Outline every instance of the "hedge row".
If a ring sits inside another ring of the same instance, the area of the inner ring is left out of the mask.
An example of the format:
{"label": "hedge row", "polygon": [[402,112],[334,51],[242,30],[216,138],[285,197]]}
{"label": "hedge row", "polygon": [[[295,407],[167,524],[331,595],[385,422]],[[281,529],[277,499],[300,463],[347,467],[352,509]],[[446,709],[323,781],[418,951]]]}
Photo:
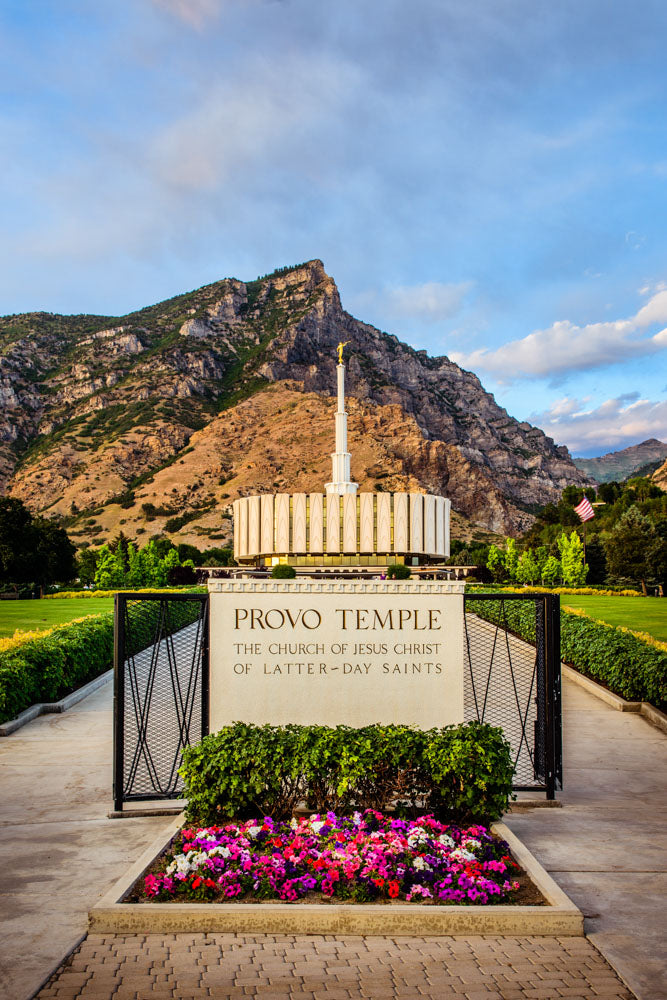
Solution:
{"label": "hedge row", "polygon": [[[605,685],[613,692],[630,701],[647,701],[662,711],[667,710],[667,653],[644,642],[630,632],[602,622],[561,609],[561,658],[580,672]],[[506,624],[511,631],[534,644],[535,640],[535,613],[533,601],[504,601],[502,608],[494,602],[467,602],[467,610],[487,620]]]}
{"label": "hedge row", "polygon": [[[55,701],[103,673],[112,666],[114,645],[114,612],[97,614],[39,633],[30,633],[25,640],[0,651],[0,723],[11,719],[34,703]],[[126,634],[128,655],[133,655],[151,645],[154,641],[160,605],[159,601],[144,601],[131,604],[128,609],[130,626]],[[199,601],[178,601],[169,604],[169,619],[162,627],[163,631],[174,633],[197,619],[200,611]]]}
{"label": "hedge row", "polygon": [[512,788],[513,774],[510,747],[499,728],[475,722],[424,731],[400,725],[371,725],[362,728],[288,725],[284,727],[238,723],[226,727],[184,750],[181,774],[184,779],[188,821],[207,826],[231,817],[240,818],[262,815],[285,820],[302,801],[311,809],[345,811],[354,808],[384,809],[398,802],[407,815],[423,808],[445,819],[460,823],[493,821],[506,810]]}
{"label": "hedge row", "polygon": [[11,719],[34,703],[54,701],[91,680],[109,668],[113,659],[114,626],[113,613],[109,612],[57,627],[0,653],[0,722]]}
{"label": "hedge row", "polygon": [[125,588],[118,588],[107,590],[82,590],[60,591],[44,595],[43,599],[48,600],[91,598],[104,598],[113,597],[119,593],[158,594],[181,593],[206,593],[206,586],[181,586],[177,587]]}
{"label": "hedge row", "polygon": [[466,593],[482,592],[515,593],[519,592],[523,594],[542,594],[546,593],[564,595],[601,596],[618,597],[622,596],[639,597],[646,596],[636,589],[612,589],[602,586],[585,586],[577,587],[557,586],[553,587],[522,585],[510,585],[468,584],[466,588]]}

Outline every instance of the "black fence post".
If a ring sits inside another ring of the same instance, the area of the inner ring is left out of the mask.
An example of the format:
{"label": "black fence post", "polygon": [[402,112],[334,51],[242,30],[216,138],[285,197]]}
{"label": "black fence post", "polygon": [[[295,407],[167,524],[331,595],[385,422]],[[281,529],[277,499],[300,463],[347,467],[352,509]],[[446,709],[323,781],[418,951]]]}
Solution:
{"label": "black fence post", "polygon": [[124,798],[124,690],[125,632],[125,621],[126,599],[125,595],[117,593],[114,597],[114,747],[113,774],[113,786],[114,808],[116,812],[122,811]]}
{"label": "black fence post", "polygon": [[201,661],[201,738],[209,734],[210,701],[209,697],[210,689],[210,595],[207,594],[203,606]]}
{"label": "black fence post", "polygon": [[552,595],[550,597],[551,602],[552,632],[554,639],[554,663],[551,694],[553,708],[554,730],[554,769],[557,788],[563,788],[562,757],[562,716],[561,693],[561,632],[560,595]]}
{"label": "black fence post", "polygon": [[539,598],[534,601],[535,624],[536,674],[536,710],[534,746],[534,772],[536,780],[547,786],[548,761],[547,742],[548,719],[547,706],[548,697],[547,658],[547,637],[546,606],[543,598]]}
{"label": "black fence post", "polygon": [[554,800],[557,781],[557,748],[557,744],[560,740],[560,715],[560,595],[546,594],[544,598],[545,642],[546,702],[545,764],[546,796],[548,800]]}

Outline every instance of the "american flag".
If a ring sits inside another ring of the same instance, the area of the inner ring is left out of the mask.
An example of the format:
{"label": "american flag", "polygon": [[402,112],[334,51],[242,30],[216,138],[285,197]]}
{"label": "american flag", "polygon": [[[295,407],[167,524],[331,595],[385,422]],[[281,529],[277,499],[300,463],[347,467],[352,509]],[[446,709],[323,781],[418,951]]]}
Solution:
{"label": "american flag", "polygon": [[585,496],[578,505],[574,507],[574,510],[577,514],[582,522],[592,519],[595,515],[593,507],[590,501]]}

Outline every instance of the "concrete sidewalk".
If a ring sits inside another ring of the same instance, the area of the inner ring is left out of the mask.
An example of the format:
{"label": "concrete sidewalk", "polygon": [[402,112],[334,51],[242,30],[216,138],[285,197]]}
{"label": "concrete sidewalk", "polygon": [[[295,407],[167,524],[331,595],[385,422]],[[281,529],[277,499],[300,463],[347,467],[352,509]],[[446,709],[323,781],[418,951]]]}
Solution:
{"label": "concrete sidewalk", "polygon": [[667,885],[667,737],[638,714],[618,712],[567,679],[563,685],[564,741],[564,791],[558,796],[564,807],[507,816],[507,823],[584,913],[586,934],[641,1000],[664,1000],[667,996],[667,920],[665,916]]}
{"label": "concrete sidewalk", "polygon": [[164,818],[108,820],[111,803],[112,758],[112,686],[111,682],[62,715],[42,715],[0,742],[0,869],[2,873],[0,895],[0,996],[5,1000],[26,1000],[41,984],[45,978],[87,931],[87,910],[169,822]]}
{"label": "concrete sidewalk", "polygon": [[[267,937],[228,935],[90,936],[42,992],[42,998],[121,997],[294,996],[319,998],[464,996],[474,998],[629,997],[628,992],[589,941],[581,939],[505,938],[414,938],[382,939]],[[3,888],[0,946],[0,998],[25,1000],[85,931],[88,909],[165,825],[164,819],[107,820],[111,785],[111,688],[107,686],[63,716],[43,716],[0,743]],[[592,939],[642,1000],[665,1000],[663,956],[666,952],[662,915],[664,883],[664,806],[667,777],[667,739],[639,717],[620,714],[566,682],[565,693],[566,786],[563,810],[538,810],[509,817],[509,823],[588,915]]]}

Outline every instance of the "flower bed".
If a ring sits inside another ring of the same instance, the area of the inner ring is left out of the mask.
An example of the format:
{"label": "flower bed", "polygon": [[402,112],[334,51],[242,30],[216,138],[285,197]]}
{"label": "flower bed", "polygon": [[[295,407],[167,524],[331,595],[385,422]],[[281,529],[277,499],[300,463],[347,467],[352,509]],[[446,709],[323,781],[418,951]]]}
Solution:
{"label": "flower bed", "polygon": [[520,869],[511,858],[507,843],[494,837],[486,827],[476,825],[464,828],[442,823],[427,815],[408,822],[369,809],[339,818],[333,811],[290,822],[274,822],[270,817],[213,827],[184,829],[152,871],[145,876],[139,898],[151,901],[205,902],[248,901],[342,901],[362,903],[394,901],[435,904],[479,905],[507,903],[520,887],[514,875]]}

